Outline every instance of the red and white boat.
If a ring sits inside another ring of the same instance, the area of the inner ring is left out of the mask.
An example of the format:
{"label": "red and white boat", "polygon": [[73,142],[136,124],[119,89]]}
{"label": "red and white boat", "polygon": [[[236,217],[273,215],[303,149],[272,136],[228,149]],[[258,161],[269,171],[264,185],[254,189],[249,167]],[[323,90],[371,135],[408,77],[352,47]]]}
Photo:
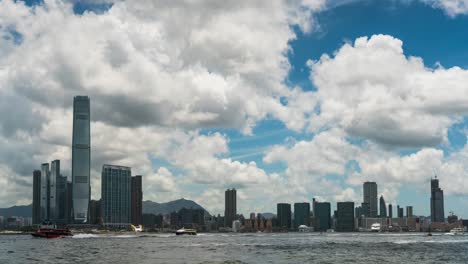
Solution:
{"label": "red and white boat", "polygon": [[54,225],[48,224],[50,223],[45,223],[36,231],[30,234],[34,237],[47,238],[59,238],[67,236],[74,236],[68,228],[58,228]]}

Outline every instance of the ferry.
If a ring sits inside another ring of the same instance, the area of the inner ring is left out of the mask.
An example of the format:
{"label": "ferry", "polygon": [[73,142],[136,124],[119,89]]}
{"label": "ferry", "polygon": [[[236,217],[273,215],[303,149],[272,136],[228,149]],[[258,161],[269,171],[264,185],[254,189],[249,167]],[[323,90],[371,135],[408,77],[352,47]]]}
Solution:
{"label": "ferry", "polygon": [[177,235],[197,235],[197,231],[194,229],[188,229],[182,228],[178,230],[174,233]]}
{"label": "ferry", "polygon": [[142,225],[134,226],[136,225],[131,224],[131,227],[132,231],[137,232],[142,232],[143,230]]}
{"label": "ferry", "polygon": [[73,236],[72,232],[67,228],[57,228],[57,226],[48,221],[44,221],[39,229],[34,232],[30,233],[33,237],[46,238],[59,238],[67,236]]}
{"label": "ferry", "polygon": [[380,232],[381,230],[381,224],[379,223],[375,223],[371,225],[371,230],[369,231],[374,232]]}
{"label": "ferry", "polygon": [[465,232],[465,228],[461,227],[456,227],[458,228],[454,228],[450,230],[450,234],[455,235],[463,235]]}

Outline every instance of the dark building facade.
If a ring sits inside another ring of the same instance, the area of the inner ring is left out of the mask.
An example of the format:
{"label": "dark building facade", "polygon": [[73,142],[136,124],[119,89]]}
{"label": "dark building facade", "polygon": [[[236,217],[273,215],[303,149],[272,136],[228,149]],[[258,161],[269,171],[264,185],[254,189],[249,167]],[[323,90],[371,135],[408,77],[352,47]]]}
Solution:
{"label": "dark building facade", "polygon": [[443,191],[439,186],[439,181],[436,177],[435,179],[431,179],[431,195],[430,199],[431,217],[431,221],[434,222],[445,222],[444,207],[444,202]]}
{"label": "dark building facade", "polygon": [[102,171],[101,186],[102,189],[101,194],[101,202],[103,217],[103,224],[106,226],[118,228],[124,228],[129,226],[131,222],[131,168],[122,166],[110,165],[103,165]]}
{"label": "dark building facade", "polygon": [[65,211],[66,216],[65,216],[67,224],[68,223],[73,223],[73,210],[72,212],[73,206],[73,186],[72,182],[68,182],[68,180],[66,186],[67,186],[66,191],[66,206]]}
{"label": "dark building facade", "polygon": [[277,227],[290,229],[291,227],[291,204],[285,203],[278,203],[277,206],[277,225],[279,226]]}
{"label": "dark building facade", "polygon": [[404,216],[404,212],[403,208],[398,205],[397,206],[397,217],[399,218],[403,218]]}
{"label": "dark building facade", "polygon": [[92,200],[90,201],[89,210],[90,210],[89,215],[89,224],[96,225],[98,225],[102,224],[102,215],[101,200]]}
{"label": "dark building facade", "polygon": [[413,207],[411,206],[406,206],[406,216],[409,217],[413,217]]}
{"label": "dark building facade", "polygon": [[336,231],[341,232],[350,232],[354,231],[354,202],[338,202],[337,205],[337,213],[336,211],[337,216]]}
{"label": "dark building facade", "polygon": [[162,228],[163,226],[163,215],[159,214],[160,215],[150,214],[142,214],[142,225],[146,228],[152,229],[153,228]]}
{"label": "dark building facade", "polygon": [[33,171],[33,195],[32,202],[33,200],[32,209],[32,223],[35,224],[40,224],[41,222],[41,172],[40,170],[37,170]]}
{"label": "dark building facade", "polygon": [[315,213],[314,211],[315,219],[315,230],[318,231],[325,231],[331,228],[331,207],[330,203],[326,202],[316,202],[315,205]]}
{"label": "dark building facade", "polygon": [[308,203],[295,203],[294,206],[294,227],[297,228],[301,225],[304,225],[309,226],[310,224],[310,204]]}
{"label": "dark building facade", "polygon": [[41,211],[41,221],[48,220],[50,220],[49,216],[50,208],[50,202],[49,197],[50,193],[49,184],[50,172],[49,167],[49,163],[43,163],[41,166],[41,189],[40,193],[41,199],[40,203]]}
{"label": "dark building facade", "polygon": [[379,205],[380,215],[381,218],[386,218],[387,216],[387,210],[385,201],[382,195],[380,198],[379,204],[380,203]]}
{"label": "dark building facade", "polygon": [[389,204],[388,207],[388,214],[389,218],[392,218],[393,216],[393,209],[392,204]]}
{"label": "dark building facade", "polygon": [[236,221],[237,210],[236,189],[232,189],[232,190],[229,189],[225,191],[225,210],[224,223],[226,227],[232,227],[232,223],[235,219]]}
{"label": "dark building facade", "polygon": [[142,201],[143,197],[142,186],[142,178],[141,174],[136,176],[131,177],[131,223],[135,225],[139,225],[142,224]]}
{"label": "dark building facade", "polygon": [[378,212],[377,209],[378,204],[377,191],[377,184],[374,182],[365,182],[363,185],[363,203],[367,203],[369,206],[369,214],[364,216],[371,217],[377,217]]}
{"label": "dark building facade", "polygon": [[85,223],[88,219],[88,209],[90,198],[90,163],[91,159],[90,152],[90,101],[88,96],[75,96],[73,103],[73,123],[72,146],[72,172],[73,194],[73,214],[74,222],[79,223]]}

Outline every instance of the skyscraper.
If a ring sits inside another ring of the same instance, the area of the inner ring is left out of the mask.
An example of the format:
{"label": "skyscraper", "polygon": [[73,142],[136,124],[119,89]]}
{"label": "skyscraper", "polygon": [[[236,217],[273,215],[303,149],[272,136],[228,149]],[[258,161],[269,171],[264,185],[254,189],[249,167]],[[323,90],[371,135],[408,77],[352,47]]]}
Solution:
{"label": "skyscraper", "polygon": [[354,231],[354,202],[338,202],[337,205],[337,217],[336,230],[340,232],[350,232]]}
{"label": "skyscraper", "polygon": [[142,224],[142,200],[143,196],[142,191],[142,175],[139,175],[131,177],[131,223],[135,225],[139,225]]}
{"label": "skyscraper", "polygon": [[56,222],[59,223],[64,223],[62,224],[68,223],[67,210],[67,193],[68,189],[67,182],[67,177],[62,175],[59,175],[56,179]]}
{"label": "skyscraper", "polygon": [[74,221],[78,223],[83,223],[87,221],[90,195],[90,104],[89,97],[85,96],[75,96],[73,106],[73,127],[72,150],[72,172],[73,194],[73,211]]}
{"label": "skyscraper", "polygon": [[377,206],[378,201],[377,194],[377,184],[374,182],[365,182],[363,185],[363,191],[364,197],[363,202],[369,204],[369,215],[365,216],[372,217],[377,217]]}
{"label": "skyscraper", "polygon": [[129,167],[110,165],[103,165],[101,183],[101,203],[103,215],[103,224],[106,226],[120,228],[129,227],[131,220],[131,168]]}
{"label": "skyscraper", "polygon": [[380,198],[380,217],[385,218],[387,217],[387,210],[385,201],[382,195]]}
{"label": "skyscraper", "polygon": [[326,202],[316,202],[315,205],[315,213],[314,211],[315,217],[315,230],[318,231],[325,231],[331,228],[331,207],[330,203]]}
{"label": "skyscraper", "polygon": [[389,204],[388,207],[388,214],[389,218],[392,218],[393,216],[393,211],[392,204]]}
{"label": "skyscraper", "polygon": [[281,228],[287,228],[287,229],[291,228],[291,204],[285,203],[278,203],[277,206],[277,216],[278,226]]}
{"label": "skyscraper", "polygon": [[40,193],[41,197],[40,205],[41,209],[41,221],[48,220],[49,220],[50,201],[49,198],[50,191],[49,190],[49,177],[50,179],[49,163],[43,163],[41,166],[41,189]]}
{"label": "skyscraper", "polygon": [[229,189],[225,191],[225,215],[224,219],[225,223],[225,227],[232,227],[232,223],[235,219],[236,221],[237,208],[236,193],[236,189],[232,188],[234,189],[230,190]]}
{"label": "skyscraper", "polygon": [[49,192],[48,196],[49,202],[49,220],[53,221],[55,222],[57,218],[58,208],[57,204],[58,200],[57,193],[57,178],[60,177],[60,160],[55,160],[51,162],[51,164],[49,181],[48,186],[49,184]]}
{"label": "skyscraper", "polygon": [[403,208],[398,205],[397,206],[397,217],[399,218],[403,218],[404,216]]}
{"label": "skyscraper", "polygon": [[33,224],[40,224],[41,222],[41,171],[37,170],[33,170],[33,197],[32,202],[33,200],[32,211],[32,220]]}
{"label": "skyscraper", "polygon": [[309,226],[310,224],[310,204],[308,203],[295,203],[294,206],[294,227],[297,228],[301,225],[304,225]]}
{"label": "skyscraper", "polygon": [[406,216],[409,217],[413,217],[413,207],[411,206],[406,206]]}
{"label": "skyscraper", "polygon": [[431,221],[434,222],[443,222],[445,221],[444,210],[444,202],[443,191],[439,186],[439,181],[436,176],[436,178],[435,179],[431,179],[431,196],[430,200],[431,216]]}

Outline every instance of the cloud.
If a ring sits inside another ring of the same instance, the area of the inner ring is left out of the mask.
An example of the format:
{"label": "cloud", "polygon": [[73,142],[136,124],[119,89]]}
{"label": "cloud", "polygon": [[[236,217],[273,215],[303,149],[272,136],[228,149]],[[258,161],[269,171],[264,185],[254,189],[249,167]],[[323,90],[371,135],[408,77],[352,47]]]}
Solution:
{"label": "cloud", "polygon": [[468,71],[457,67],[446,69],[440,66],[436,68],[428,68],[419,57],[408,57],[403,54],[403,41],[387,35],[374,35],[369,38],[365,37],[357,38],[353,44],[345,44],[331,56],[323,55],[318,61],[308,61],[311,71],[311,79],[318,89],[316,96],[321,111],[311,117],[311,130],[316,131],[325,127],[337,127],[342,128],[353,137],[369,139],[380,144],[392,147],[407,147],[411,148],[438,145],[447,142],[447,131],[450,126],[458,122],[468,111],[466,103],[468,97],[465,84],[468,80]]}
{"label": "cloud", "polygon": [[445,11],[449,16],[454,17],[458,15],[468,14],[468,0],[420,0],[434,7],[435,8],[439,8]]}

